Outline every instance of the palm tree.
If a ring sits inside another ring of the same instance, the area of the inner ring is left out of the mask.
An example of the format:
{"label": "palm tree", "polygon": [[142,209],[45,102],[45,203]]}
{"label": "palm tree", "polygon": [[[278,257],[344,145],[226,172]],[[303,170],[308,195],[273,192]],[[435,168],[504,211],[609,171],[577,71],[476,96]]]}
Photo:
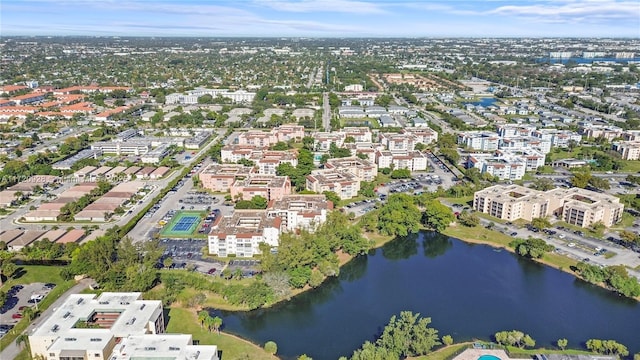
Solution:
{"label": "palm tree", "polygon": [[37,313],[37,312],[34,308],[30,307],[26,307],[23,311],[22,313],[23,317],[27,319],[28,322],[30,322],[36,317]]}
{"label": "palm tree", "polygon": [[29,345],[28,338],[28,335],[24,334],[19,334],[15,341],[16,343],[19,347],[21,349],[26,345],[28,349]]}
{"label": "palm tree", "polygon": [[208,312],[203,310],[199,312],[198,313],[198,320],[201,325],[201,327],[203,327],[207,320],[207,318],[210,318],[210,316]]}
{"label": "palm tree", "polygon": [[220,333],[220,329],[223,323],[222,319],[219,317],[217,316],[212,319],[212,324],[213,328],[218,334]]}
{"label": "palm tree", "polygon": [[214,326],[214,318],[213,318],[210,316],[208,316],[204,321],[204,323],[208,331],[211,331]]}

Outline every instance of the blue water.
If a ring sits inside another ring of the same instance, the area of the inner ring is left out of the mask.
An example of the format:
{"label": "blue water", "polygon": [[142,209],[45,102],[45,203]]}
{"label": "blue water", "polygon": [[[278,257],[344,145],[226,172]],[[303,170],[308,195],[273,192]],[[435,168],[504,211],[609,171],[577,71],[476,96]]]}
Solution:
{"label": "blue water", "polygon": [[470,104],[476,106],[480,105],[481,106],[485,107],[485,108],[496,103],[498,101],[494,98],[490,97],[491,98],[481,98],[480,101],[472,102],[468,102],[464,104]]}
{"label": "blue water", "polygon": [[493,355],[483,355],[479,357],[478,360],[500,360],[500,358]]}
{"label": "blue water", "polygon": [[580,348],[589,338],[614,339],[627,346],[631,354],[640,352],[640,303],[577,279],[573,275],[527,260],[505,251],[497,252],[489,246],[470,244],[432,232],[422,232],[413,236],[393,241],[365,256],[356,258],[341,269],[339,277],[330,279],[320,287],[271,308],[247,312],[212,311],[223,318],[225,331],[239,335],[261,345],[270,340],[277,342],[279,357],[288,360],[305,353],[315,359],[336,359],[342,355],[350,355],[367,340],[374,341],[391,316],[407,309],[432,318],[432,326],[439,330],[439,336],[450,334],[457,343],[474,339],[490,340],[497,331],[520,330],[531,335],[540,347],[554,347],[558,338],[567,338],[571,348]]}

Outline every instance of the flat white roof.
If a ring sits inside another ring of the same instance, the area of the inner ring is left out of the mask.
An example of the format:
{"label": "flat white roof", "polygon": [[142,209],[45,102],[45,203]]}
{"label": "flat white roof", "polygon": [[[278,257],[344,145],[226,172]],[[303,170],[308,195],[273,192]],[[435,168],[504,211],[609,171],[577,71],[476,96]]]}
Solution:
{"label": "flat white roof", "polygon": [[218,350],[216,345],[192,345],[192,339],[191,335],[185,334],[158,334],[156,335],[145,335],[131,336],[125,339],[115,347],[109,360],[153,359],[196,360],[218,360]]}

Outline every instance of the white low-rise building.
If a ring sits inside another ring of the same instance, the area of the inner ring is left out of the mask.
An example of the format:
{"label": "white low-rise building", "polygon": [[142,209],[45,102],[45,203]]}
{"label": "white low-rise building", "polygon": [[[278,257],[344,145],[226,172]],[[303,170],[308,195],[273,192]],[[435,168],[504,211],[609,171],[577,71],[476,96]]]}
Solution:
{"label": "white low-rise building", "polygon": [[274,247],[279,245],[279,237],[281,229],[282,219],[279,217],[271,217],[267,216],[267,212],[263,210],[236,210],[232,215],[219,217],[215,220],[208,237],[208,249],[210,254],[223,257],[234,255],[238,257],[251,257],[255,255],[261,254],[259,246],[262,242]]}

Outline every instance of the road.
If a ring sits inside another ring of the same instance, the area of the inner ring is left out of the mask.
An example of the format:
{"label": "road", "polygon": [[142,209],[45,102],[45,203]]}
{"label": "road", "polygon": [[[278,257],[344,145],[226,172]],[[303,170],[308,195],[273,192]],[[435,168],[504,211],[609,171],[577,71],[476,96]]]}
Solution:
{"label": "road", "polygon": [[[28,334],[32,333],[44,320],[48,319],[57,308],[61,306],[69,295],[73,294],[77,294],[88,288],[90,284],[94,282],[92,279],[83,279],[61,296],[38,317],[31,323],[23,333]],[[13,342],[0,353],[0,359],[15,359],[21,351],[20,347]]]}
{"label": "road", "polygon": [[325,132],[330,132],[331,130],[331,126],[330,122],[331,118],[331,109],[329,101],[329,94],[325,92],[324,94],[323,92],[323,107],[322,122],[323,128]]}

